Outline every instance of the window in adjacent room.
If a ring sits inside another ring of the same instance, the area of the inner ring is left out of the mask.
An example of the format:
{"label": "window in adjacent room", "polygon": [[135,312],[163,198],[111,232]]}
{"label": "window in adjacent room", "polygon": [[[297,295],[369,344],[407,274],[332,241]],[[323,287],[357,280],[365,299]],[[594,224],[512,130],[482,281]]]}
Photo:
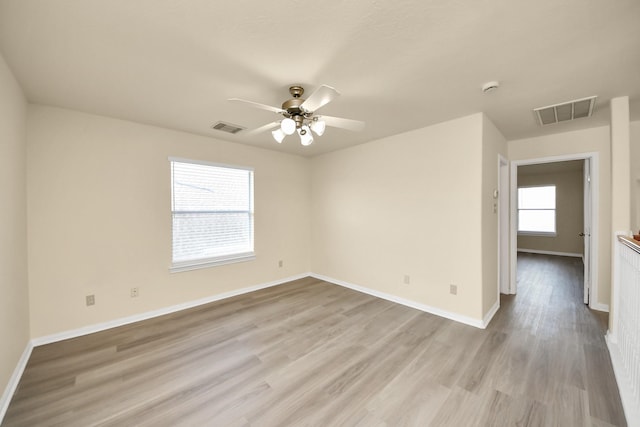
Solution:
{"label": "window in adjacent room", "polygon": [[172,262],[171,271],[180,271],[254,259],[253,169],[180,159],[170,158],[171,170],[172,205]]}
{"label": "window in adjacent room", "polygon": [[552,185],[550,186],[524,187],[518,187],[518,234],[542,235],[556,236],[556,186]]}

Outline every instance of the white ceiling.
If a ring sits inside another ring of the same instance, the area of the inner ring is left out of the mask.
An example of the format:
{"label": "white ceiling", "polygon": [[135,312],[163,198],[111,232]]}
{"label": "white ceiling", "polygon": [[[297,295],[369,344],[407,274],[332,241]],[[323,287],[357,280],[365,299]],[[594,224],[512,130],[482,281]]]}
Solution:
{"label": "white ceiling", "polygon": [[[526,1],[502,0],[327,0],[314,2],[297,0],[246,0],[224,1],[197,0],[0,0],[0,49],[31,102],[64,107],[298,154],[311,156],[482,111],[488,115],[509,140],[606,124],[609,120],[608,102],[612,97],[628,95],[632,102],[632,119],[640,119],[640,0],[548,0]],[[301,83],[309,93],[321,83],[336,87],[343,94],[320,111],[325,114],[366,121],[366,129],[359,133],[331,128],[311,146],[303,148],[293,135],[278,146],[269,133],[256,136],[231,135],[209,129],[218,120],[254,128],[279,118],[276,114],[227,102],[228,98],[237,97],[277,106],[289,97],[287,89],[292,83]],[[533,108],[598,94],[594,117],[541,128],[535,123]],[[501,83],[499,90],[483,95],[480,86],[492,79]]]}

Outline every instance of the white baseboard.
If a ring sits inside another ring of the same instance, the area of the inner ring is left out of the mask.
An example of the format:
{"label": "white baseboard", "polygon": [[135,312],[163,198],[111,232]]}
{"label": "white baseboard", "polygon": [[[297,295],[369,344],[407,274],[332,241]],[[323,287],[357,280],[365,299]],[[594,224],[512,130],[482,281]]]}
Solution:
{"label": "white baseboard", "polygon": [[[311,272],[310,276],[315,278],[321,280],[351,289],[360,292],[380,298],[409,307],[452,320],[482,329],[486,328],[488,323],[482,320],[469,317],[430,306],[410,300],[354,284],[340,280],[317,274]],[[494,315],[490,311],[488,314]]]}
{"label": "white baseboard", "polygon": [[634,394],[632,388],[627,379],[629,376],[624,367],[618,346],[609,331],[606,336],[606,341],[610,356],[623,407],[628,427],[640,427],[640,402],[634,398]]}
{"label": "white baseboard", "polygon": [[243,294],[278,285],[295,280],[310,277],[310,273],[305,273],[277,280],[219,294],[188,302],[167,307],[98,324],[91,325],[76,329],[36,338],[29,341],[10,379],[0,400],[0,423],[1,423],[26,366],[32,351],[34,347],[55,342],[73,338],[105,330],[172,313]]}
{"label": "white baseboard", "polygon": [[247,293],[279,285],[291,281],[309,277],[310,273],[301,274],[261,284],[243,288],[175,305],[126,317],[113,320],[76,329],[36,338],[31,341],[34,347],[90,334],[152,318],[153,318],[187,309]]}
{"label": "white baseboard", "polygon": [[29,341],[26,346],[10,379],[0,399],[0,423],[1,425],[11,400],[20,380],[29,359],[34,346],[33,345],[32,341]]}
{"label": "white baseboard", "polygon": [[499,308],[498,300],[482,320],[465,316],[389,294],[314,273],[304,273],[274,281],[227,292],[184,303],[171,306],[110,321],[32,339],[27,345],[20,359],[0,400],[0,423],[1,423],[34,347],[90,334],[191,308],[243,294],[278,285],[307,277],[311,277],[367,294],[465,324],[483,329],[487,326]]}
{"label": "white baseboard", "polygon": [[562,252],[541,250],[521,248],[517,248],[517,251],[520,252],[528,253],[541,254],[549,255],[562,256],[572,257],[583,258],[583,254],[577,253]]}
{"label": "white baseboard", "polygon": [[492,319],[499,309],[500,308],[499,299],[498,299],[493,306],[485,315],[482,322],[483,324],[483,329],[487,327]]}
{"label": "white baseboard", "polygon": [[483,320],[476,319],[423,304],[396,296],[328,277],[312,273],[303,273],[274,281],[235,290],[155,310],[84,327],[32,339],[30,343],[31,348],[38,346],[78,337],[153,318],[236,296],[278,285],[307,277],[312,277],[397,303],[466,324],[484,329],[488,324],[499,308],[498,301],[485,316]]}
{"label": "white baseboard", "polygon": [[594,310],[605,312],[609,313],[609,305],[597,302],[594,302],[589,304],[589,307]]}

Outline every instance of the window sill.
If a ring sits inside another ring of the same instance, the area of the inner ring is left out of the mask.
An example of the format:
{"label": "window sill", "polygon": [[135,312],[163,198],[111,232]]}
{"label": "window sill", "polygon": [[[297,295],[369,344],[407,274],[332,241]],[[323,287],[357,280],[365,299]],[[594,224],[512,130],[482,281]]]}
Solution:
{"label": "window sill", "polygon": [[545,232],[525,231],[518,231],[518,236],[523,236],[544,237],[556,237],[558,233],[554,232]]}
{"label": "window sill", "polygon": [[237,254],[213,258],[181,262],[172,264],[170,268],[170,273],[175,273],[200,269],[229,264],[250,261],[255,260],[256,257],[254,252]]}

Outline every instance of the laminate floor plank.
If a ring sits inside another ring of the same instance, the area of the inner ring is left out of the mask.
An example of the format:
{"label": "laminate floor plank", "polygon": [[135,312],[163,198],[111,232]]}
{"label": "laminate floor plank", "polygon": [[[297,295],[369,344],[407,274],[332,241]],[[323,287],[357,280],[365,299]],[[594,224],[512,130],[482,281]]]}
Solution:
{"label": "laminate floor plank", "polygon": [[619,397],[619,393],[608,352],[605,347],[588,344],[584,344],[584,349],[587,371],[587,390],[589,397],[589,407],[591,415],[599,419],[615,425],[621,424],[624,420],[622,415],[623,411]]}
{"label": "laminate floor plank", "polygon": [[607,314],[590,311],[582,302],[582,265],[580,259],[521,253],[518,258],[518,295],[501,295],[501,307],[485,331],[328,283],[311,277],[101,332],[34,348],[1,426],[229,426],[233,427],[332,426],[394,427],[399,426],[567,426],[620,427],[626,425],[604,337],[607,325]]}
{"label": "laminate floor plank", "polygon": [[586,391],[572,386],[562,385],[558,387],[555,400],[547,407],[546,422],[546,426],[589,426],[591,423],[589,418],[588,399]]}
{"label": "laminate floor plank", "polygon": [[467,390],[472,392],[481,388],[484,384],[492,381],[496,377],[491,375],[495,363],[503,351],[507,337],[507,333],[496,331],[491,331],[486,334],[485,339],[479,349],[474,353],[470,364],[466,367],[462,376],[458,381],[458,385]]}
{"label": "laminate floor plank", "polygon": [[[507,427],[515,426],[532,427],[545,427],[546,407],[537,401],[527,399],[521,396],[514,396],[505,394],[499,391],[494,391],[490,393],[480,417],[479,425],[484,426]],[[573,426],[576,424],[566,424]]]}
{"label": "laminate floor plank", "polygon": [[458,427],[462,426],[469,427],[481,427],[479,415],[485,410],[487,399],[482,396],[470,392],[460,387],[454,386],[449,395],[432,420],[430,425],[441,427]]}

